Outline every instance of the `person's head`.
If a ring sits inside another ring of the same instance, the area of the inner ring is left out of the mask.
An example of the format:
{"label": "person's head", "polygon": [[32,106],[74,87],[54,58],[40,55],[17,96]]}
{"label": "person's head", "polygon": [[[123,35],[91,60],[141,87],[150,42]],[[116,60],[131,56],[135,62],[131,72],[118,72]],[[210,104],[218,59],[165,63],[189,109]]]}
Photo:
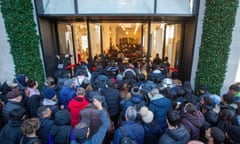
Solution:
{"label": "person's head", "polygon": [[159,89],[157,88],[153,88],[150,92],[149,94],[148,92],[148,95],[150,99],[154,97],[159,94]]}
{"label": "person's head", "polygon": [[204,93],[208,92],[208,88],[207,85],[203,84],[204,85],[200,85],[199,90],[201,94],[206,94]]}
{"label": "person's head", "polygon": [[26,84],[27,87],[32,88],[37,88],[38,86],[37,82],[33,80],[28,80]]}
{"label": "person's head", "polygon": [[52,113],[51,109],[47,106],[42,106],[38,108],[37,113],[38,117],[41,118],[50,118]]}
{"label": "person's head", "polygon": [[23,134],[29,136],[27,135],[35,134],[36,134],[36,133],[40,126],[40,122],[38,118],[31,118],[27,119],[23,122],[21,126],[21,130]]}
{"label": "person's head", "polygon": [[85,94],[85,89],[81,87],[78,87],[76,93],[76,95],[80,95],[84,96]]}
{"label": "person's head", "polygon": [[180,127],[181,122],[181,118],[179,112],[175,110],[169,110],[167,113],[167,122],[169,126],[176,127],[176,128]]}
{"label": "person's head", "polygon": [[7,93],[7,97],[8,101],[12,101],[21,102],[22,100],[22,93],[23,95],[22,91],[15,89],[13,89],[13,90]]}
{"label": "person's head", "polygon": [[235,115],[235,112],[232,110],[228,109],[224,109],[220,111],[219,116],[219,120],[221,120],[225,122],[227,125],[227,123],[231,123],[231,122]]}
{"label": "person's head", "polygon": [[200,102],[203,107],[204,110],[207,111],[212,110],[215,106],[215,104],[213,100],[208,96],[204,96],[202,97]]}
{"label": "person's head", "polygon": [[237,84],[232,84],[229,88],[228,92],[230,96],[231,95],[233,96],[237,95],[238,92],[240,92],[240,86]]}
{"label": "person's head", "polygon": [[209,141],[213,142],[215,144],[221,144],[223,143],[225,139],[225,135],[223,131],[217,127],[210,127],[212,128],[208,128],[205,132],[205,136],[208,140]]}
{"label": "person's head", "polygon": [[87,140],[90,134],[90,123],[88,119],[81,119],[79,123],[77,124],[73,130],[73,134],[75,138],[78,143],[82,143],[86,141],[86,138]]}
{"label": "person's head", "polygon": [[58,99],[57,98],[56,92],[53,88],[47,87],[49,88],[45,88],[43,92],[43,94],[44,98],[49,99],[54,101]]}
{"label": "person's head", "polygon": [[146,123],[151,123],[153,120],[154,116],[153,112],[149,110],[146,106],[142,106],[144,107],[141,107],[140,112],[142,119],[143,122]]}
{"label": "person's head", "polygon": [[186,113],[190,113],[192,115],[196,115],[197,111],[196,107],[194,107],[196,106],[191,103],[187,103],[184,107],[184,112]]}
{"label": "person's head", "polygon": [[55,79],[54,78],[49,76],[49,77],[46,78],[45,85],[49,87],[54,87],[56,83],[55,84]]}
{"label": "person's head", "polygon": [[137,112],[135,107],[129,106],[126,111],[125,114],[125,119],[128,121],[135,121],[135,120],[137,116]]}
{"label": "person's head", "polygon": [[106,86],[107,87],[115,88],[114,87],[114,83],[110,78],[108,81],[107,79]]}
{"label": "person's head", "polygon": [[71,117],[69,111],[67,110],[60,110],[56,112],[54,116],[54,120],[55,124],[60,126],[63,125],[69,125],[71,121]]}
{"label": "person's head", "polygon": [[223,94],[222,98],[221,99],[221,103],[224,105],[228,105],[234,103],[235,101],[234,97],[229,94]]}

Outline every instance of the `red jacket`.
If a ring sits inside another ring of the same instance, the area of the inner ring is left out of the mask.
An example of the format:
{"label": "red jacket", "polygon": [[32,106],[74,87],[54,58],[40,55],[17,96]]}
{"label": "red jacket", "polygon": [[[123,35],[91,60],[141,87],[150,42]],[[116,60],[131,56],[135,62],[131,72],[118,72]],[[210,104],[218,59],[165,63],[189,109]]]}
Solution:
{"label": "red jacket", "polygon": [[71,100],[70,100],[68,104],[68,108],[70,112],[71,116],[71,125],[74,127],[77,123],[78,125],[79,119],[80,111],[84,109],[88,104],[88,103],[87,99],[83,96],[76,96]]}

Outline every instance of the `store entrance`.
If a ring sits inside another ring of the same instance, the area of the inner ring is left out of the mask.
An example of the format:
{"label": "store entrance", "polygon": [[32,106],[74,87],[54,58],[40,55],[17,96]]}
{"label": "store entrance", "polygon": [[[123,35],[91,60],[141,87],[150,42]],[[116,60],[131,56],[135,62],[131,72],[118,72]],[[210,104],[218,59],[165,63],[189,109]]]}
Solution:
{"label": "store entrance", "polygon": [[57,26],[58,30],[59,48],[59,52],[60,56],[64,56],[66,54],[72,54],[71,63],[79,63],[83,61],[92,63],[96,61],[101,63],[103,55],[108,55],[110,61],[116,61],[116,59],[120,57],[127,63],[132,62],[132,58],[136,57],[139,63],[144,64],[148,58],[149,66],[157,53],[161,58],[168,57],[168,61],[171,67],[179,68],[181,64],[182,46],[182,23],[166,23],[162,22],[142,23],[127,23],[123,22],[117,23],[111,23],[82,22],[73,22],[71,23],[58,23]]}

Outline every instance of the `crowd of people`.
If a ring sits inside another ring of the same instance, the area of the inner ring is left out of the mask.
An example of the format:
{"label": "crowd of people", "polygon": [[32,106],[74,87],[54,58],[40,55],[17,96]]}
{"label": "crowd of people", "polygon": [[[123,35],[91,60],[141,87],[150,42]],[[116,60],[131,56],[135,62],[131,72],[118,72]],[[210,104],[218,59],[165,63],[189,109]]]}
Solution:
{"label": "crowd of people", "polygon": [[88,143],[99,144],[101,143],[108,144],[136,143],[139,144],[201,144],[205,143],[212,144],[219,144],[226,143],[235,144],[240,143],[240,83],[234,83],[229,87],[229,91],[221,96],[210,93],[206,84],[199,87],[200,95],[196,95],[189,81],[182,82],[176,71],[172,72],[169,69],[169,64],[159,59],[154,59],[153,65],[147,74],[141,73],[141,68],[137,67],[133,64],[123,65],[119,62],[112,70],[110,66],[97,63],[95,68],[92,72],[85,66],[81,66],[73,77],[62,80],[47,76],[45,84],[39,89],[38,82],[30,79],[27,75],[23,74],[18,75],[11,81],[4,82],[1,87],[0,104],[0,143],[5,144],[82,144]]}

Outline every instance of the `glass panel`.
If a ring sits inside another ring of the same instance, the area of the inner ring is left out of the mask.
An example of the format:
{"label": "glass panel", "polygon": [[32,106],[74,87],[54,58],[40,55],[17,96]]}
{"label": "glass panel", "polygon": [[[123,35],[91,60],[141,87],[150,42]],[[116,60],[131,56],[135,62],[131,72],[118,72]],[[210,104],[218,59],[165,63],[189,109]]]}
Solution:
{"label": "glass panel", "polygon": [[85,23],[73,23],[74,31],[74,38],[76,53],[77,62],[80,63],[82,61],[83,61],[87,62],[89,54],[88,40],[87,29],[87,24]]}
{"label": "glass panel", "polygon": [[142,13],[153,13],[154,11],[154,0],[78,0],[78,9],[79,13],[84,14],[92,14],[107,13],[111,14],[126,13],[133,13],[137,14]]}
{"label": "glass panel", "polygon": [[192,14],[193,2],[193,0],[157,0],[157,13],[160,14]]}
{"label": "glass panel", "polygon": [[43,4],[44,14],[74,14],[75,12],[74,4],[74,0],[61,0],[63,1],[55,0],[42,0]]}
{"label": "glass panel", "polygon": [[91,23],[89,24],[90,28],[91,44],[92,56],[96,58],[99,58],[98,60],[101,61],[101,57],[100,57],[101,53],[101,41],[100,24],[96,23],[97,24],[93,23]]}
{"label": "glass panel", "polygon": [[[58,34],[59,42],[59,52],[60,52],[59,54],[61,58],[62,60],[66,54],[74,55],[73,47],[72,30],[71,26],[72,26],[71,24],[61,23],[59,23],[58,26],[58,32],[59,36]],[[71,63],[74,63],[74,57],[71,57]]]}
{"label": "glass panel", "polygon": [[166,33],[165,50],[164,57],[168,57],[168,62],[169,62],[171,67],[175,67],[177,68],[179,67],[179,63],[181,54],[181,41],[182,25],[180,24],[174,24],[170,25],[167,25],[166,28]]}
{"label": "glass panel", "polygon": [[151,42],[151,60],[153,60],[153,59],[156,55],[157,53],[161,59],[163,56],[163,49],[164,33],[165,23],[153,23],[151,26],[151,33],[152,37]]}

